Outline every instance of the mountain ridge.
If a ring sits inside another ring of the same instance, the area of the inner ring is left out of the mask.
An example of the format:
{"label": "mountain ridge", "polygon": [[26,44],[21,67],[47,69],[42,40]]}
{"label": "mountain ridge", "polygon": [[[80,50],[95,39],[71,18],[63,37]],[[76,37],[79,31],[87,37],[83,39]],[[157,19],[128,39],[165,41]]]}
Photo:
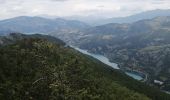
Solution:
{"label": "mountain ridge", "polygon": [[[34,35],[28,36],[20,34],[12,34],[11,37],[15,37],[12,39],[16,39],[12,44],[8,44],[0,47],[0,60],[1,64],[0,71],[0,82],[1,86],[0,91],[0,99],[16,100],[21,99],[28,100],[32,99],[51,100],[57,99],[74,100],[88,99],[91,100],[98,99],[103,100],[107,99],[123,100],[150,100],[150,98],[157,99],[162,98],[162,100],[166,100],[170,96],[165,94],[154,88],[155,91],[150,90],[151,87],[149,87],[137,81],[132,79],[121,73],[105,65],[90,57],[83,55],[79,52],[69,47],[64,47],[64,45],[57,42],[53,43],[43,39],[47,36],[38,35]],[[144,92],[131,85],[126,80],[137,83],[136,85],[142,86],[143,88],[147,87],[145,91],[150,91],[149,94],[143,94]],[[160,95],[154,95],[158,93]],[[120,80],[124,78],[125,80]],[[148,96],[151,98],[146,97]]]}
{"label": "mountain ridge", "polygon": [[69,30],[76,30],[83,29],[88,27],[90,26],[82,22],[73,20],[67,20],[59,18],[55,19],[48,19],[40,17],[35,17],[23,16],[19,16],[21,17],[10,18],[12,19],[1,20],[0,23],[0,32],[7,31],[15,32],[26,33],[48,33],[56,31]]}

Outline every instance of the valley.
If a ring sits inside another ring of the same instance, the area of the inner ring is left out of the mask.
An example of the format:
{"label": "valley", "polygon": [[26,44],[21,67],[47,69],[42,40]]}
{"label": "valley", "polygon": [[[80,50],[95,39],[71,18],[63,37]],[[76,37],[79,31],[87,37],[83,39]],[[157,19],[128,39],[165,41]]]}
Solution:
{"label": "valley", "polygon": [[170,93],[170,10],[154,10],[125,17],[102,20],[92,24],[87,23],[81,20],[57,18],[53,19],[36,16],[32,17],[28,16],[21,16],[3,20],[0,21],[0,99],[5,100],[59,100],[127,100],[169,100],[170,98],[169,91]]}
{"label": "valley", "polygon": [[[90,53],[86,50],[81,49],[73,46],[70,46],[73,48],[84,54],[91,56],[97,59],[103,63],[115,69],[119,70],[120,69],[116,63],[113,63],[109,61],[109,59],[101,55]],[[146,74],[141,74],[140,72],[129,70],[131,71],[124,71],[125,73],[126,74],[131,77],[135,79],[140,81],[144,81],[145,80],[146,81],[147,80],[147,76],[144,75]]]}
{"label": "valley", "polygon": [[[170,77],[168,76],[170,75],[169,68],[169,45],[170,41],[169,40],[170,34],[169,28],[170,18],[168,17],[158,17],[153,19],[147,20],[143,20],[130,24],[117,24],[113,23],[101,26],[97,26],[87,30],[83,33],[87,35],[86,36],[79,39],[80,42],[74,42],[76,43],[74,44],[83,49],[87,49],[89,52],[103,55],[109,58],[110,61],[113,62],[117,63],[121,69],[126,70],[135,70],[146,74],[148,77],[147,83],[150,84],[154,85],[162,89],[166,89],[161,87],[166,87],[167,90],[168,88],[170,83],[169,82]],[[155,81],[160,81],[160,83],[155,83]],[[163,81],[164,85],[160,85]]]}

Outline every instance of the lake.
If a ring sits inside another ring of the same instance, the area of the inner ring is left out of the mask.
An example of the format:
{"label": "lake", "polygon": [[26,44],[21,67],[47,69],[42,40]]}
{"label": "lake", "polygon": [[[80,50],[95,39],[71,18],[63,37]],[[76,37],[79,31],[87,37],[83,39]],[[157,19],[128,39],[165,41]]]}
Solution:
{"label": "lake", "polygon": [[[97,59],[103,63],[115,69],[120,69],[118,66],[118,64],[110,62],[108,58],[102,55],[91,53],[90,53],[86,50],[81,49],[74,46],[69,46],[71,47],[82,53],[90,56],[96,59]],[[135,73],[127,72],[125,72],[125,74],[137,80],[142,80],[143,78],[143,77]]]}

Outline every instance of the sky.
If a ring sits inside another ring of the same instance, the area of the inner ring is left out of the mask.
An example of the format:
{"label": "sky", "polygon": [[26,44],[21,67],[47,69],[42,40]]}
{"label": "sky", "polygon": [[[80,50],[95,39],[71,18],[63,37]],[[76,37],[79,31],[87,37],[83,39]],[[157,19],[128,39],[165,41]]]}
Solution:
{"label": "sky", "polygon": [[11,17],[22,16],[32,16],[45,15],[62,17],[65,16],[94,16],[111,18],[112,17],[121,17],[126,16],[145,11],[149,10],[160,9],[170,9],[170,0],[0,0],[0,19],[13,18]]}

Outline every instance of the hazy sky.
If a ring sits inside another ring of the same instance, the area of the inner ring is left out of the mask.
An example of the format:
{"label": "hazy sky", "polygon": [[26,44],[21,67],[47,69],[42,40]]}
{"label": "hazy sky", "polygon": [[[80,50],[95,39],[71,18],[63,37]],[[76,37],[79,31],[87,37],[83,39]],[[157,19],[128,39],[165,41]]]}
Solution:
{"label": "hazy sky", "polygon": [[108,17],[112,17],[125,16],[144,11],[148,10],[159,9],[170,9],[170,0],[0,0],[0,19],[9,18],[17,16],[22,16],[26,15],[28,16],[45,15],[43,14],[54,16],[68,16],[77,15],[86,16],[91,15]]}

